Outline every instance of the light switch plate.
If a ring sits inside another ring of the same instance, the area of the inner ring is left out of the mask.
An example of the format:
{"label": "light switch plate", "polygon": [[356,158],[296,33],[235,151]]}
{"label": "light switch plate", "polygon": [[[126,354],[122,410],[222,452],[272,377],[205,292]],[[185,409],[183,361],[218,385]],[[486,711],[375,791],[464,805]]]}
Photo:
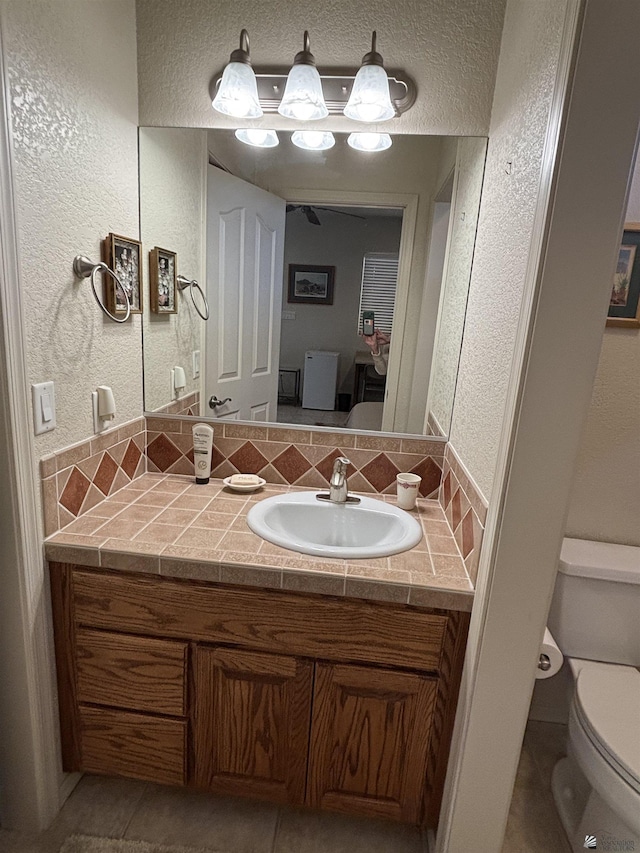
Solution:
{"label": "light switch plate", "polygon": [[34,426],[34,430],[36,435],[52,431],[56,426],[55,393],[54,384],[51,380],[50,382],[38,383],[32,385],[32,406]]}
{"label": "light switch plate", "polygon": [[295,320],[296,318],[296,313],[295,311],[287,310],[283,310],[281,316],[282,320]]}
{"label": "light switch plate", "polygon": [[200,350],[193,350],[192,353],[192,379],[197,379],[200,375]]}

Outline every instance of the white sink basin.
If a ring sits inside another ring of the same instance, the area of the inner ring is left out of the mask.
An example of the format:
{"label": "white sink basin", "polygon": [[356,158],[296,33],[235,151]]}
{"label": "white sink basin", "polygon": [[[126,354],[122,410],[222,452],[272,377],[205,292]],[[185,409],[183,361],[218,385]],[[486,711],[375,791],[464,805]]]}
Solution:
{"label": "white sink basin", "polygon": [[285,548],[310,555],[346,559],[387,556],[405,551],[417,545],[422,536],[421,526],[415,518],[395,506],[373,498],[361,497],[360,503],[341,504],[318,500],[315,492],[302,492],[274,496],[257,503],[248,513],[247,522],[251,530],[266,540]]}

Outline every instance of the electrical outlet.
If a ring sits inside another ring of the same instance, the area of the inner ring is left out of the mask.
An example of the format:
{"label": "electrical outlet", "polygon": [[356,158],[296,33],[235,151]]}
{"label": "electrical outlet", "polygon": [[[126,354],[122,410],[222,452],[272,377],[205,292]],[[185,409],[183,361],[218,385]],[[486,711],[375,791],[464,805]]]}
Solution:
{"label": "electrical outlet", "polygon": [[193,350],[192,353],[192,379],[197,379],[200,375],[200,350]]}

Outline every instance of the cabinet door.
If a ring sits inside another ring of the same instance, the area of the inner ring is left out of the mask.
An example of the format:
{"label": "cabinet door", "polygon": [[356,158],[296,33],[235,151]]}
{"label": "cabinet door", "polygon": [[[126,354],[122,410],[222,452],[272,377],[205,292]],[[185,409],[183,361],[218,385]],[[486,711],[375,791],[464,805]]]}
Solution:
{"label": "cabinet door", "polygon": [[317,663],[307,788],[307,803],[312,806],[346,813],[385,817],[412,823],[420,822],[426,777],[427,752],[437,683],[435,678],[374,668]]}
{"label": "cabinet door", "polygon": [[311,662],[290,657],[230,649],[197,647],[195,652],[194,781],[197,786],[226,794],[262,797],[281,803],[304,803],[308,737],[310,722],[313,667]]}

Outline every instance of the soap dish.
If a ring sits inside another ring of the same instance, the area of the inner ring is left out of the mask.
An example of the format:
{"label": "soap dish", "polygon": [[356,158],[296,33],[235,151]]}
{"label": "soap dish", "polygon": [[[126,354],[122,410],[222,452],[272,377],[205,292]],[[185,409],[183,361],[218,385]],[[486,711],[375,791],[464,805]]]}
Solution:
{"label": "soap dish", "polygon": [[246,475],[247,477],[251,476],[252,478],[251,482],[232,482],[236,476],[239,480],[239,475],[233,475],[222,479],[225,486],[234,491],[241,492],[251,492],[260,488],[266,484],[266,480],[256,475]]}

